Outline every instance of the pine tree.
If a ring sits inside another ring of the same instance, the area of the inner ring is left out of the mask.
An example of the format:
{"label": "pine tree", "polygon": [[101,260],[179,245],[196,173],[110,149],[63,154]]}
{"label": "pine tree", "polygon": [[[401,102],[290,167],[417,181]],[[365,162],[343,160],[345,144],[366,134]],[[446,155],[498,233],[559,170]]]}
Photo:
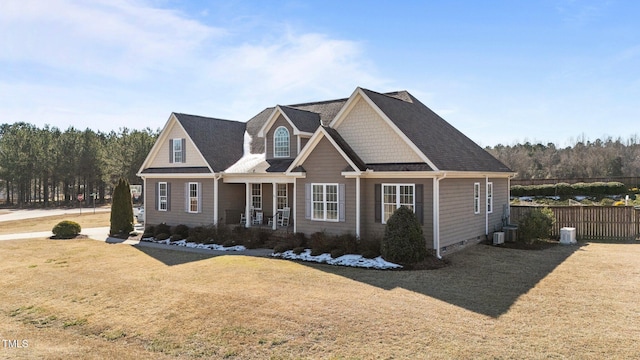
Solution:
{"label": "pine tree", "polygon": [[118,183],[114,191],[110,218],[111,222],[110,233],[111,236],[127,236],[133,229],[133,209],[130,188],[128,181],[125,179],[121,178]]}

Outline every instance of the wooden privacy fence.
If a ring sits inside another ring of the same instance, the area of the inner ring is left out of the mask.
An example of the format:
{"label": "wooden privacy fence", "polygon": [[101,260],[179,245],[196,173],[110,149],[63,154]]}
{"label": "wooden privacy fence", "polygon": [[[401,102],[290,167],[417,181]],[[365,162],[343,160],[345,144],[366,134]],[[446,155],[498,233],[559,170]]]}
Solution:
{"label": "wooden privacy fence", "polygon": [[[640,210],[633,207],[601,206],[547,206],[555,215],[556,222],[552,230],[552,237],[560,238],[560,229],[564,227],[571,227],[576,228],[576,237],[580,240],[618,240],[633,241],[640,237]],[[527,215],[536,206],[517,206],[511,205],[511,223],[517,224],[522,217]]]}

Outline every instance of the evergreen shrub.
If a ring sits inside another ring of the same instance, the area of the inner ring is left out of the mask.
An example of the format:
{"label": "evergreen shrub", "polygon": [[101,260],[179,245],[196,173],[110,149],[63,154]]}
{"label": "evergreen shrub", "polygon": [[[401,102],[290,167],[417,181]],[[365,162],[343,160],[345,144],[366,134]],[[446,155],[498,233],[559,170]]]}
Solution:
{"label": "evergreen shrub", "polygon": [[128,181],[121,178],[118,183],[115,189],[114,189],[110,220],[111,225],[109,234],[113,236],[119,235],[124,236],[128,235],[134,229],[133,224],[133,207],[130,188]]}
{"label": "evergreen shrub", "polygon": [[414,213],[406,207],[402,206],[395,211],[388,220],[386,224],[384,236],[381,245],[381,253],[383,258],[388,261],[401,264],[407,264],[416,263],[422,261],[426,258],[427,254],[426,244],[423,235],[422,227]]}
{"label": "evergreen shrub", "polygon": [[53,227],[52,232],[56,238],[63,239],[68,239],[76,237],[81,231],[81,226],[76,222],[65,220],[60,222]]}
{"label": "evergreen shrub", "polygon": [[546,207],[542,208],[534,208],[519,222],[518,229],[518,240],[531,244],[534,240],[548,238],[555,223],[555,217],[552,210]]}

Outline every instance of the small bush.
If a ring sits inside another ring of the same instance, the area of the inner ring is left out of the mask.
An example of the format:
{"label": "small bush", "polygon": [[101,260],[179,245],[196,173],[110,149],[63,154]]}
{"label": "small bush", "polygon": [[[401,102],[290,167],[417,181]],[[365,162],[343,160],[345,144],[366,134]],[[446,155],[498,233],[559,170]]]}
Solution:
{"label": "small bush", "polygon": [[520,222],[518,228],[519,233],[518,238],[519,240],[529,244],[538,239],[548,238],[550,236],[552,228],[555,223],[555,217],[551,209],[544,207],[546,208],[533,208]]}
{"label": "small bush", "polygon": [[155,235],[151,232],[144,232],[142,236],[143,240],[145,238],[153,238],[154,236]]}
{"label": "small bush", "polygon": [[363,257],[368,258],[375,258],[381,255],[380,250],[381,236],[372,236],[360,239],[358,246],[358,251]]}
{"label": "small bush", "polygon": [[73,238],[77,236],[81,231],[81,227],[78,223],[71,221],[66,220],[60,222],[53,227],[52,232],[56,238],[67,239]]}
{"label": "small bush", "polygon": [[330,253],[331,257],[334,258],[334,259],[342,256],[345,255],[345,251],[343,249],[337,248],[335,249],[333,249]]}
{"label": "small bush", "polygon": [[299,255],[306,250],[305,249],[304,247],[297,247],[292,250],[296,255]]}
{"label": "small bush", "polygon": [[396,263],[405,264],[417,263],[425,259],[427,255],[427,251],[422,228],[414,212],[403,206],[396,210],[388,220],[385,229],[385,233],[381,245],[381,254],[385,260]]}
{"label": "small bush", "polygon": [[145,234],[151,234],[152,237],[155,233],[155,226],[151,225],[152,226],[147,226],[144,231]]}
{"label": "small bush", "polygon": [[201,243],[205,243],[208,240],[212,238],[210,229],[207,227],[202,226],[198,226],[193,228],[189,229],[189,234],[188,238],[187,238],[189,242]]}
{"label": "small bush", "polygon": [[178,234],[174,234],[170,236],[170,241],[174,242],[175,241],[179,241],[185,239],[181,236],[183,235]]}
{"label": "small bush", "polygon": [[158,237],[158,235],[161,234],[169,234],[171,233],[170,228],[166,223],[162,223],[157,225],[154,227],[154,234],[157,239]]}
{"label": "small bush", "polygon": [[327,235],[324,231],[320,232],[313,233],[310,237],[309,241],[309,245],[312,250],[312,254],[316,254],[329,253],[332,249],[332,242],[329,235]]}
{"label": "small bush", "polygon": [[289,250],[292,250],[288,244],[284,243],[280,243],[276,245],[273,250],[274,253],[282,253]]}
{"label": "small bush", "polygon": [[189,238],[189,227],[183,224],[179,224],[173,228],[172,234],[181,236],[181,239],[186,239],[188,236]]}
{"label": "small bush", "polygon": [[155,239],[161,241],[168,239],[169,239],[170,235],[167,233],[160,233],[155,236]]}
{"label": "small bush", "polygon": [[232,239],[227,239],[229,240],[224,241],[222,245],[222,246],[227,247],[232,247],[237,245],[237,243],[236,241]]}

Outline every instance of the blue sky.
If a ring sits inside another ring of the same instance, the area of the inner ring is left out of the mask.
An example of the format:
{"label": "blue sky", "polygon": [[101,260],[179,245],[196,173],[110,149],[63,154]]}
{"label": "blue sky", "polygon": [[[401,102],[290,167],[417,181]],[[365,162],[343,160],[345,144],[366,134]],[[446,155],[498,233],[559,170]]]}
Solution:
{"label": "blue sky", "polygon": [[379,92],[407,90],[480,145],[513,144],[526,141],[569,145],[580,136],[592,140],[609,136],[626,139],[640,132],[640,1],[541,0],[537,1],[223,1],[123,0],[74,1],[66,0],[3,0],[0,13],[0,122],[24,121],[40,126],[47,124],[65,129],[70,126],[105,131],[121,128],[162,128],[172,111],[244,121],[268,106],[348,97],[358,85]]}

